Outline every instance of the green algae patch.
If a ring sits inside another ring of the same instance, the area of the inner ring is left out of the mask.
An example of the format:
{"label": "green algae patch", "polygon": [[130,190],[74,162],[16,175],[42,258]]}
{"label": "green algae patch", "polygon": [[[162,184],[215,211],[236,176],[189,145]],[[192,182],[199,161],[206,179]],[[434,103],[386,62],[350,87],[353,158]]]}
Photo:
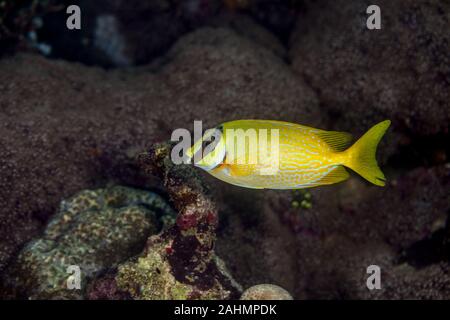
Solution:
{"label": "green algae patch", "polygon": [[[217,274],[218,278],[209,285],[200,285],[201,279],[191,279],[184,282],[176,278],[166,252],[169,251],[165,245],[160,244],[154,246],[143,256],[137,258],[134,262],[130,261],[120,265],[115,279],[117,286],[120,291],[128,293],[133,299],[144,300],[168,300],[205,299],[228,299],[231,295],[238,287],[231,285],[235,283],[230,275],[223,269]],[[223,279],[228,279],[225,285]]]}

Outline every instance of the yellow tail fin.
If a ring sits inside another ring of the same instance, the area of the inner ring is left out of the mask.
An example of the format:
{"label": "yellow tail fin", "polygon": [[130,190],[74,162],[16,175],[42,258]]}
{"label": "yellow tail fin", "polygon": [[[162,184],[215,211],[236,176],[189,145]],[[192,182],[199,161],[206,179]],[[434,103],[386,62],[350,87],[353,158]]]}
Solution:
{"label": "yellow tail fin", "polygon": [[375,125],[369,130],[345,152],[349,153],[349,162],[344,164],[372,183],[379,186],[384,186],[386,180],[384,175],[378,166],[376,159],[376,149],[381,139],[390,125],[391,121],[389,120],[385,120]]}

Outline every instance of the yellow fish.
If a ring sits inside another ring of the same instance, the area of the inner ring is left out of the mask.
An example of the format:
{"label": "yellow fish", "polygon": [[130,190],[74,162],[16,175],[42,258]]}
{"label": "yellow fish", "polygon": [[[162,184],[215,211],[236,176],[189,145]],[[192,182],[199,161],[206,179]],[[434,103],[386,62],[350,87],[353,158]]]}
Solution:
{"label": "yellow fish", "polygon": [[[207,130],[201,139],[194,144],[186,153],[189,160],[193,159],[195,154],[202,150],[202,146],[209,142],[207,146],[214,147],[208,152],[200,153],[200,159],[194,164],[208,172],[215,177],[231,184],[243,187],[261,189],[296,189],[312,187],[337,183],[348,179],[349,175],[345,167],[350,168],[370,182],[378,186],[384,186],[386,181],[384,175],[378,166],[375,158],[377,145],[390,125],[390,121],[386,120],[375,125],[350,147],[353,138],[349,133],[323,130],[287,122],[267,120],[238,120],[225,123],[211,130]],[[264,153],[267,157],[260,157]]]}

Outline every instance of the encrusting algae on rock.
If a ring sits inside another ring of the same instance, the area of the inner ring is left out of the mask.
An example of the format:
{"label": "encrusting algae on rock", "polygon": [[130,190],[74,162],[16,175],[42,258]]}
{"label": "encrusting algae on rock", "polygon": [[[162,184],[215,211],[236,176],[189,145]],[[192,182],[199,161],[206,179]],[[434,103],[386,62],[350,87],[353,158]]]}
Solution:
{"label": "encrusting algae on rock", "polygon": [[[174,216],[174,211],[162,197],[151,192],[118,186],[109,188],[94,190],[84,190],[67,200],[62,201],[60,209],[48,225],[41,238],[31,242],[22,250],[14,264],[7,270],[5,278],[6,285],[13,294],[33,299],[80,299],[84,297],[86,286],[91,279],[104,270],[115,266],[119,263],[136,254],[142,249],[142,245],[150,234],[156,233],[160,228],[159,216]],[[81,285],[81,290],[67,290],[68,267],[74,265],[80,267]]]}
{"label": "encrusting algae on rock", "polygon": [[[47,226],[42,237],[27,244],[4,275],[5,297],[19,296],[29,299],[221,299],[239,298],[242,289],[228,272],[223,261],[214,254],[214,246],[218,220],[216,207],[207,195],[206,188],[191,166],[174,166],[170,160],[170,144],[155,145],[149,152],[138,157],[140,164],[146,173],[156,174],[160,177],[175,207],[179,211],[178,216],[164,198],[152,192],[118,186],[95,190],[84,190],[67,200],[62,201],[60,209]],[[80,270],[80,289],[68,289],[68,281],[71,277],[69,266],[77,266]]]}
{"label": "encrusting algae on rock", "polygon": [[140,165],[147,173],[156,174],[161,178],[170,197],[179,213],[174,225],[160,234],[149,238],[143,253],[135,261],[131,261],[119,266],[116,282],[119,289],[128,293],[135,299],[224,299],[237,298],[242,290],[226,270],[223,262],[214,254],[215,231],[218,222],[217,211],[211,199],[206,195],[207,191],[205,186],[190,166],[175,166],[170,159],[170,144],[162,144],[153,146],[148,153],[142,154],[139,158]]}
{"label": "encrusting algae on rock", "polygon": [[[207,277],[205,282],[204,275],[184,281],[177,279],[173,273],[168,257],[167,243],[160,243],[158,244],[153,244],[151,249],[144,255],[140,257],[135,261],[126,262],[118,268],[118,273],[115,279],[118,289],[123,292],[127,292],[133,299],[158,300],[167,299],[183,300],[190,299],[226,299],[231,297],[240,287],[234,281],[226,270],[212,270],[212,267],[207,269],[216,273],[213,276],[229,283],[224,284],[217,281],[210,281],[210,277]],[[213,256],[213,263],[222,263],[217,256]]]}

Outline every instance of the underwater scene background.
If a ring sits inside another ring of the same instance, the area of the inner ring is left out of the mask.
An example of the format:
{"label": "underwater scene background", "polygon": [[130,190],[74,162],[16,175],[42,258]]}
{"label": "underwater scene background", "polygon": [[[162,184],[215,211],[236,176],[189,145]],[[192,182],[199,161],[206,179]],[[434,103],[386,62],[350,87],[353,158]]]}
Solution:
{"label": "underwater scene background", "polygon": [[[437,0],[375,1],[381,9],[381,30],[367,30],[367,8],[372,1],[280,0],[94,0],[70,1],[0,0],[0,299],[450,299],[450,165],[449,161],[450,85],[450,2]],[[299,190],[251,190],[227,184],[190,165],[177,166],[169,161],[171,132],[177,128],[193,129],[194,120],[202,120],[205,129],[229,120],[266,119],[287,121],[324,129],[350,132],[357,138],[381,120],[390,119],[393,123],[378,147],[377,159],[387,179],[386,187],[373,186],[353,172],[349,180],[335,185]],[[76,3],[81,10],[81,29],[68,30],[66,7]],[[367,267],[374,265],[381,269],[381,289],[369,290]],[[73,266],[80,270],[81,288],[70,288]]]}

